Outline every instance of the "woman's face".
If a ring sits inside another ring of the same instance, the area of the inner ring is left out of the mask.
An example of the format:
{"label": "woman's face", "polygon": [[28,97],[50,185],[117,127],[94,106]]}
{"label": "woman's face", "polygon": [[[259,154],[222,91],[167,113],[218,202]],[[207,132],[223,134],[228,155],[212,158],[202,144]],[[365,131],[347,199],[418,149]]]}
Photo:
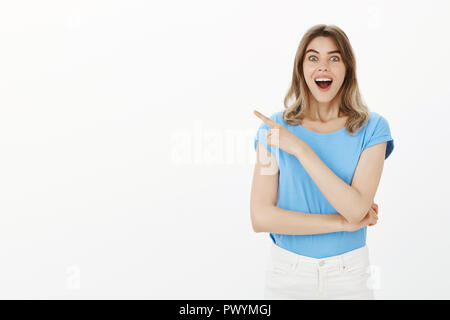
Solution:
{"label": "woman's face", "polygon": [[[305,79],[311,94],[317,101],[322,103],[329,102],[335,98],[344,80],[346,69],[339,52],[332,38],[320,36],[313,39],[307,46],[303,63],[303,70]],[[332,82],[323,82],[322,85],[330,84],[326,87],[320,88],[318,84],[322,82],[317,82],[316,79],[332,79]]]}

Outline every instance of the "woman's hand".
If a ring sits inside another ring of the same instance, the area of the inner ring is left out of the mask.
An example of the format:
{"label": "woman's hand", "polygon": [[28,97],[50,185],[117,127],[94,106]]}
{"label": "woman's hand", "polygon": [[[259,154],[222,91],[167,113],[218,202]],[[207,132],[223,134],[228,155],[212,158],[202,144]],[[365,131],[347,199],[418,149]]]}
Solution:
{"label": "woman's hand", "polygon": [[293,155],[297,154],[301,145],[302,140],[288,130],[281,124],[276,122],[265,116],[256,110],[254,110],[254,114],[270,127],[267,134],[266,139],[268,145],[277,147],[280,149]]}
{"label": "woman's hand", "polygon": [[360,229],[366,226],[372,226],[376,224],[378,219],[378,205],[374,203],[373,203],[371,207],[362,221],[358,223],[349,223],[344,217],[344,231],[355,231]]}

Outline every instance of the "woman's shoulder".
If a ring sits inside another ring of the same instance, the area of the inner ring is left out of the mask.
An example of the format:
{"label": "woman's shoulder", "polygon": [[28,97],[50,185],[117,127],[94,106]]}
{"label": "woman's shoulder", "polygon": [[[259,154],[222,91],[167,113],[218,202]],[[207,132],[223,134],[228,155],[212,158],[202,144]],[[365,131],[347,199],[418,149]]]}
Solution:
{"label": "woman's shoulder", "polygon": [[371,110],[370,115],[368,122],[368,126],[369,128],[373,128],[383,126],[389,126],[388,120],[383,115],[378,112],[374,111],[372,111]]}
{"label": "woman's shoulder", "polygon": [[375,122],[378,121],[383,120],[387,120],[383,115],[378,112],[374,111],[370,111],[369,121],[371,120]]}

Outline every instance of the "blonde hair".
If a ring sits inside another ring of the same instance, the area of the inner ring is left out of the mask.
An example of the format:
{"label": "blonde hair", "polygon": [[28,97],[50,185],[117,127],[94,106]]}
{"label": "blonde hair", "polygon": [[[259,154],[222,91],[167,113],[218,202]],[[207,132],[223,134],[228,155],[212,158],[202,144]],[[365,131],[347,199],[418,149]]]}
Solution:
{"label": "blonde hair", "polygon": [[[357,82],[356,73],[356,62],[354,54],[348,38],[344,32],[339,27],[332,25],[319,24],[312,27],[306,32],[301,40],[296,53],[291,85],[284,99],[285,110],[283,112],[283,117],[285,122],[291,125],[296,125],[300,123],[310,111],[310,104],[308,95],[309,89],[306,83],[303,72],[303,62],[307,45],[315,38],[321,36],[332,38],[341,54],[346,70],[346,74],[342,85],[337,94],[341,94],[340,109],[340,114],[349,115],[346,125],[347,132],[353,134],[367,123],[370,115],[370,111],[361,98]],[[288,101],[294,97],[294,103],[289,106]]]}

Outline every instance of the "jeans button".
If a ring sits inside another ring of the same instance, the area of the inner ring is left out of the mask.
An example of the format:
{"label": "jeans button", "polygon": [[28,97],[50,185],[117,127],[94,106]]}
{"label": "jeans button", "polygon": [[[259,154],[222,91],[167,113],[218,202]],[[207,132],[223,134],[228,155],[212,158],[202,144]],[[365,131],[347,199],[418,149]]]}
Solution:
{"label": "jeans button", "polygon": [[324,261],[320,261],[319,264],[319,266],[322,266],[326,263]]}

